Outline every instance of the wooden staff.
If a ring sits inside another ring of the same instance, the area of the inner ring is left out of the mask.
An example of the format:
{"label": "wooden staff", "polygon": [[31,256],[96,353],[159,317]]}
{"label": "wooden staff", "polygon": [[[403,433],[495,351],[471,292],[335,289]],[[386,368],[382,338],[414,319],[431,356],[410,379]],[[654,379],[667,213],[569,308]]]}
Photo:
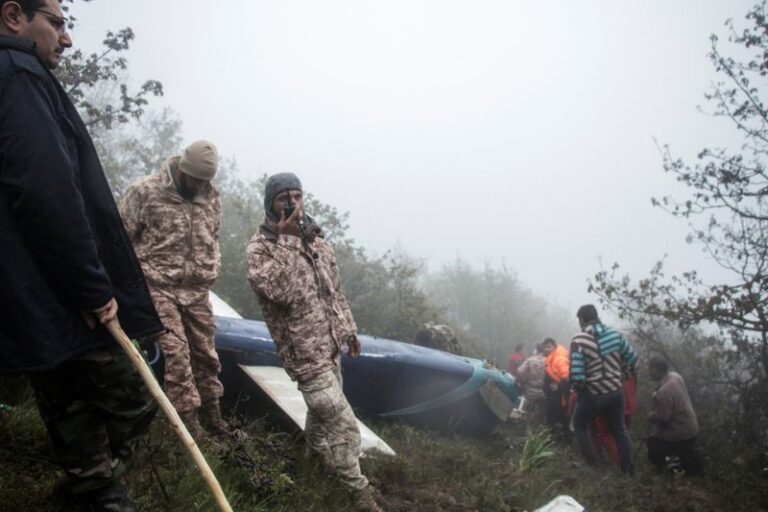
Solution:
{"label": "wooden staff", "polygon": [[134,366],[140,374],[146,385],[166,415],[200,470],[204,479],[210,488],[220,509],[224,512],[233,512],[220,485],[196,443],[186,428],[175,409],[161,388],[143,357],[122,329],[116,318],[105,325],[108,330],[129,356]]}

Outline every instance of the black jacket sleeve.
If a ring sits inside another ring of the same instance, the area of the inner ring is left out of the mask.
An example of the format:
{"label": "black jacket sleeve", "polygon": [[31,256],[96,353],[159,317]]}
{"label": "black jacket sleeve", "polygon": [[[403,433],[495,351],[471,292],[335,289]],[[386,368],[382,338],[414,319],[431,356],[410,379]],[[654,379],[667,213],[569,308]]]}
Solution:
{"label": "black jacket sleeve", "polygon": [[4,78],[0,99],[0,185],[7,190],[11,209],[24,238],[37,263],[55,290],[76,308],[83,310],[94,309],[107,303],[113,295],[111,282],[99,258],[96,241],[87,216],[76,165],[77,145],[74,129],[68,133],[70,123],[57,107],[58,103],[50,95],[46,82],[49,78],[19,69],[13,74]]}

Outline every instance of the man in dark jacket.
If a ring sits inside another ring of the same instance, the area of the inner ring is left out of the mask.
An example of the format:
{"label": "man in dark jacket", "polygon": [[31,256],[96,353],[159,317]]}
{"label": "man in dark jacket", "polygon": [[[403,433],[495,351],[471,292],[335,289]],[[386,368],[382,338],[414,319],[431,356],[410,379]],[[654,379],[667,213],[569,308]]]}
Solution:
{"label": "man in dark jacket", "polygon": [[162,331],[137,260],[130,245],[90,136],[70,100],[50,70],[57,67],[64,50],[72,45],[58,0],[0,0],[0,248],[0,302],[3,312],[0,328],[0,374],[29,373],[42,417],[50,434],[53,448],[74,492],[87,501],[93,510],[134,510],[117,479],[130,452],[129,441],[147,427],[155,411],[143,384],[125,356],[102,325],[118,316],[129,336],[142,339]]}

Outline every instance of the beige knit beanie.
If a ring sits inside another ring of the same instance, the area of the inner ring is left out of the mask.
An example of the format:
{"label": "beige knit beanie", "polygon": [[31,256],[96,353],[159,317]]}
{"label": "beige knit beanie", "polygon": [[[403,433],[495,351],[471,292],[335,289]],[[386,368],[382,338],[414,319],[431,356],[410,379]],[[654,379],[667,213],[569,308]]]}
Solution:
{"label": "beige knit beanie", "polygon": [[180,171],[192,177],[208,181],[212,180],[216,173],[218,162],[218,156],[216,148],[213,143],[203,140],[198,140],[189,145],[184,151],[180,158],[179,167]]}

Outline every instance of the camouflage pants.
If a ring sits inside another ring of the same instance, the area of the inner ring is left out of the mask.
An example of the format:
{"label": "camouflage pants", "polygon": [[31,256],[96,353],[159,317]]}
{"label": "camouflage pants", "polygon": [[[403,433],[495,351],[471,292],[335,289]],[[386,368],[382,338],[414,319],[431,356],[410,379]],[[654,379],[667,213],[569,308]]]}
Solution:
{"label": "camouflage pants", "polygon": [[302,393],[308,408],[305,429],[305,436],[308,446],[322,456],[327,456],[329,451],[336,473],[344,485],[351,490],[359,490],[368,486],[368,481],[361,473],[359,462],[361,440],[356,418],[343,392],[341,372],[338,364],[334,370],[330,370],[299,384],[299,389]]}
{"label": "camouflage pants", "polygon": [[155,290],[151,290],[154,303],[161,320],[168,332],[157,338],[165,356],[165,373],[164,377],[166,394],[178,412],[184,412],[198,409],[202,403],[208,403],[219,399],[223,393],[223,387],[218,377],[221,367],[215,347],[215,323],[210,303],[208,299],[189,305],[180,305]]}
{"label": "camouflage pants", "polygon": [[132,453],[131,441],[146,430],[156,411],[156,407],[140,377],[120,347],[116,345],[105,349],[92,351],[68,361],[52,370],[29,375],[40,413],[49,433],[53,449],[60,465],[68,476],[73,493],[85,492],[103,487],[122,473],[126,461]]}

